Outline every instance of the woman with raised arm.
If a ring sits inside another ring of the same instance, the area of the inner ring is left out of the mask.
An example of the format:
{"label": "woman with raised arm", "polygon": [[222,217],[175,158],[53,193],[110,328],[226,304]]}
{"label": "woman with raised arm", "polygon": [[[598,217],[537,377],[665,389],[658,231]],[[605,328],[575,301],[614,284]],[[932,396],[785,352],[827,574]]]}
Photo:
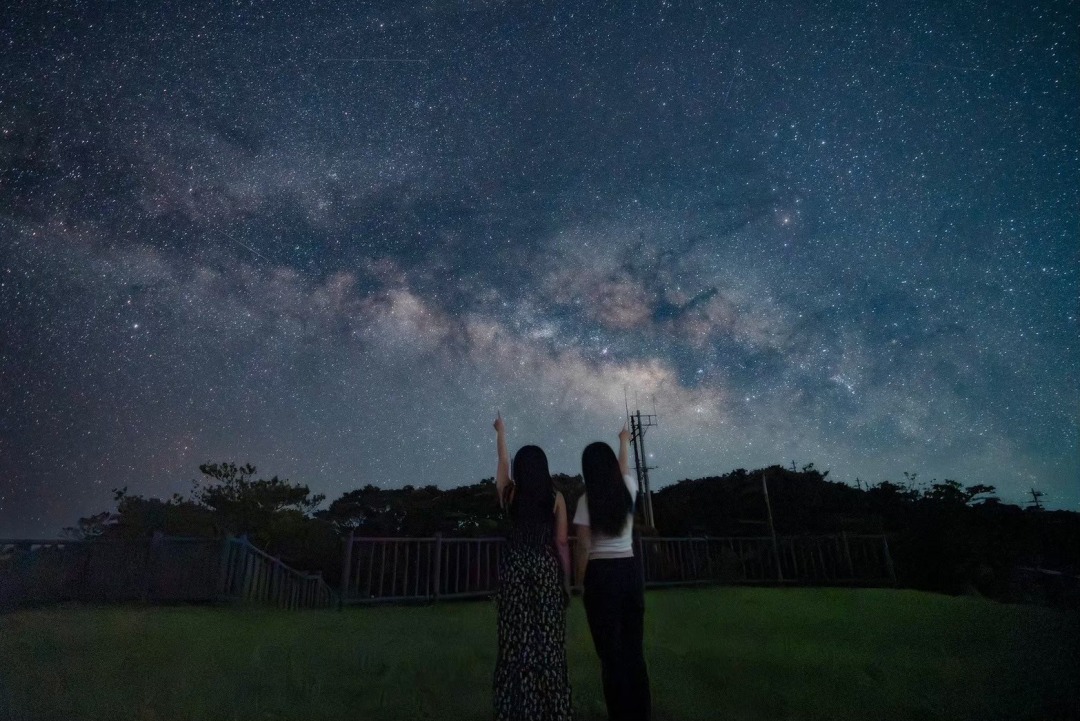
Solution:
{"label": "woman with raised arm", "polygon": [[618,458],[608,444],[596,441],[585,448],[582,455],[582,472],[586,492],[578,503],[574,519],[580,553],[578,560],[578,578],[584,578],[584,603],[589,627],[601,665],[604,694],[610,721],[649,720],[651,712],[651,695],[643,651],[644,581],[640,560],[634,557],[632,537],[634,503],[638,490],[636,479],[629,474],[628,459],[629,432],[624,425],[618,436],[620,444]]}
{"label": "woman with raised arm", "polygon": [[498,652],[494,678],[493,698],[496,721],[568,721],[573,717],[565,647],[565,622],[569,593],[570,561],[567,538],[567,514],[564,499],[553,487],[545,454],[538,446],[527,445],[518,450],[511,465],[506,443],[504,422],[499,414],[494,422],[498,454],[496,489],[500,506],[509,517],[511,525],[499,564],[499,585],[496,595],[498,622]]}

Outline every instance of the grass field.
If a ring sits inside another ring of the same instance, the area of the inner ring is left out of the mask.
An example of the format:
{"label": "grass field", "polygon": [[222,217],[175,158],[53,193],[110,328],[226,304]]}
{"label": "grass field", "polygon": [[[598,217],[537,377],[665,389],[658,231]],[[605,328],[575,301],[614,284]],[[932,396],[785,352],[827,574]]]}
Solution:
{"label": "grass field", "polygon": [[[495,655],[495,613],[491,601],[419,607],[352,608],[344,611],[294,612],[208,608],[59,608],[0,615],[0,720],[237,719],[485,719],[491,716],[490,684]],[[646,643],[656,719],[1061,719],[1077,717],[1077,649],[1080,645],[1080,625],[1075,618],[1047,610],[895,590],[717,588],[649,592],[647,600]],[[596,660],[579,599],[575,599],[568,620],[568,649],[575,702],[581,719],[605,719]]]}

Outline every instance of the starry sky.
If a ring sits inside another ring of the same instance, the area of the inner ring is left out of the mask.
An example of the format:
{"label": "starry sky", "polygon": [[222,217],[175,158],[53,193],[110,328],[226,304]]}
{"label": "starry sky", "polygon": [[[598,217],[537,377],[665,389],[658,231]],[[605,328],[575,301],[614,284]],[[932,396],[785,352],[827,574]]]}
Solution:
{"label": "starry sky", "polygon": [[111,487],[159,497],[187,489],[203,461],[245,461],[334,497],[364,484],[457,486],[495,473],[494,412],[507,417],[510,446],[539,443],[556,471],[576,473],[584,444],[616,437],[628,405],[660,417],[646,438],[655,484],[771,464],[812,464],[844,482],[943,478],[996,485],[1003,500],[1020,503],[1034,486],[1050,508],[1080,507],[1078,298],[1080,159],[1080,6],[1070,2],[805,3],[770,0],[732,3],[458,2],[290,3],[19,2],[0,21],[0,536],[52,536],[81,516],[111,507]]}

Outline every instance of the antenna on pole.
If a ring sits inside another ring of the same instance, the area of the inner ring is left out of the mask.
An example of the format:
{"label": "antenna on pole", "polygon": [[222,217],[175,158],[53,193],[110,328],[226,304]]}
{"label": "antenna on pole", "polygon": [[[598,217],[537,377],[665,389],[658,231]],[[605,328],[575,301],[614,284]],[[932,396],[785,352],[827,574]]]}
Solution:
{"label": "antenna on pole", "polygon": [[648,474],[649,470],[655,468],[648,466],[643,440],[646,429],[657,425],[656,414],[642,414],[640,410],[636,410],[632,416],[627,408],[630,423],[631,439],[631,444],[633,448],[635,468],[639,489],[643,496],[642,510],[644,522],[651,529],[655,529],[655,521],[653,512],[652,497]]}

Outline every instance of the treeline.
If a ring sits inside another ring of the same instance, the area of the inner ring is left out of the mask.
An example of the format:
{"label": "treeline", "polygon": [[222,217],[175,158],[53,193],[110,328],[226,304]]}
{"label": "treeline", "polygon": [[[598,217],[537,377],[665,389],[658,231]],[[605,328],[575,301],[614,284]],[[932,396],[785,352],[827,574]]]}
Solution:
{"label": "treeline", "polygon": [[[1038,600],[1076,593],[1069,579],[1080,575],[1080,513],[1033,510],[999,502],[991,485],[964,486],[953,480],[922,482],[909,473],[904,481],[857,487],[830,481],[827,474],[809,465],[797,470],[777,466],[751,471],[739,469],[722,476],[682,480],[652,494],[657,531],[639,527],[639,532],[664,535],[761,536],[770,534],[769,509],[777,535],[887,533],[900,583],[908,587],[952,593],[977,592],[999,599]],[[347,492],[324,507],[325,497],[302,485],[278,478],[260,479],[253,465],[204,464],[189,496],[177,494],[165,500],[140,496],[121,489],[115,491],[116,509],[83,518],[67,532],[80,538],[131,538],[161,532],[168,535],[210,537],[245,534],[255,544],[300,570],[321,571],[330,583],[338,582],[343,537],[350,533],[368,536],[496,536],[505,530],[506,519],[496,505],[493,479],[446,490],[435,486],[386,488],[369,485]],[[555,485],[566,496],[571,515],[584,488],[580,476],[555,475]],[[1033,577],[1023,568],[1048,568],[1061,573]]]}
{"label": "treeline", "polygon": [[[201,464],[201,478],[195,480],[188,496],[177,493],[165,500],[131,493],[125,488],[114,490],[115,509],[80,518],[77,524],[64,530],[69,536],[80,539],[140,538],[159,533],[172,536],[200,537],[247,536],[252,543],[296,569],[321,572],[330,583],[336,583],[340,574],[342,539],[350,533],[367,536],[428,537],[438,533],[448,536],[489,536],[504,533],[507,521],[497,504],[493,478],[447,490],[435,486],[384,488],[368,485],[345,493],[324,508],[325,495],[312,493],[308,486],[275,477],[262,479],[254,466],[231,463]],[[571,515],[584,488],[580,478],[555,473],[553,482],[569,501]]]}
{"label": "treeline", "polygon": [[[827,480],[828,471],[821,472],[808,465],[798,471],[777,466],[751,471],[739,469],[722,476],[682,481],[653,493],[656,524],[661,533],[676,535],[765,535],[769,534],[766,486],[776,534],[795,535],[837,532],[887,534],[899,582],[906,587],[950,593],[977,593],[1002,600],[1059,602],[1075,606],[1080,600],[1080,514],[1067,511],[1047,511],[1002,503],[991,486],[980,484],[965,486],[954,480],[921,482],[915,474],[904,474],[904,483],[886,481],[876,485],[855,487]],[[1054,573],[1023,570],[1044,569]]]}

